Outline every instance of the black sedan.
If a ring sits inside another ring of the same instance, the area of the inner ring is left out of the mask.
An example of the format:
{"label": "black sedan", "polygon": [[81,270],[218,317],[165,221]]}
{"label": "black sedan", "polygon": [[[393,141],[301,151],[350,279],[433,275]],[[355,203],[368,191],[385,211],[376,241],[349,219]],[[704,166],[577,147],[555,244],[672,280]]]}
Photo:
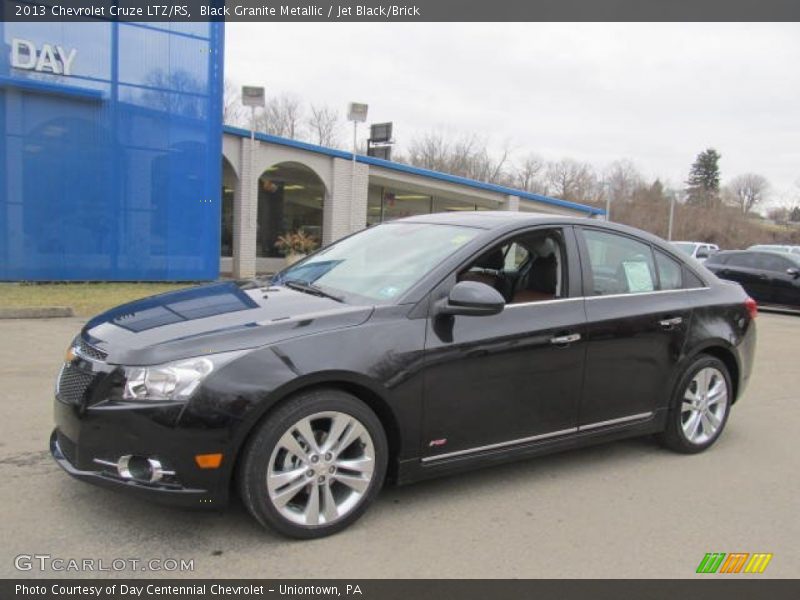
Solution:
{"label": "black sedan", "polygon": [[627,437],[654,434],[670,449],[689,454],[707,449],[719,436],[750,375],[754,352],[756,306],[740,286],[723,281],[658,238],[624,226],[564,216],[483,212],[421,216],[376,226],[339,241],[267,280],[225,282],[164,294],[122,306],[89,320],[69,349],[56,387],[56,427],[50,441],[52,455],[67,472],[79,479],[174,504],[215,508],[225,504],[233,487],[258,522],[298,538],[320,537],[345,528],[364,512],[386,480],[400,484],[484,465]]}
{"label": "black sedan", "polygon": [[759,303],[772,306],[800,309],[800,255],[770,251],[748,251],[725,251],[717,253],[707,260],[705,266],[720,278],[737,282]]}

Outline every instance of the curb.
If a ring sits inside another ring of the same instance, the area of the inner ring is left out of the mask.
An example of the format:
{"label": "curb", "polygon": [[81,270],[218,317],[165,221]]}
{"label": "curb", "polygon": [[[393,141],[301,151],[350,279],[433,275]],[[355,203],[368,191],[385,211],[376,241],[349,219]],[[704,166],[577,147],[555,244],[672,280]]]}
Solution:
{"label": "curb", "polygon": [[72,308],[67,306],[51,306],[49,307],[30,307],[8,308],[0,308],[0,319],[24,319],[73,317],[74,313]]}

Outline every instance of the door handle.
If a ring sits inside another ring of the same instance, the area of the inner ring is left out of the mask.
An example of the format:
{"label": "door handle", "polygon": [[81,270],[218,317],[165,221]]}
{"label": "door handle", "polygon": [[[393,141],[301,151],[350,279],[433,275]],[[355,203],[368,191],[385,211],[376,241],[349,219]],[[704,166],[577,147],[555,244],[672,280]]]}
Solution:
{"label": "door handle", "polygon": [[577,333],[565,335],[557,336],[550,339],[551,343],[556,345],[569,344],[581,340],[581,335]]}
{"label": "door handle", "polygon": [[678,317],[667,318],[659,321],[660,326],[665,329],[670,329],[673,327],[680,325],[683,321],[682,317],[678,316]]}

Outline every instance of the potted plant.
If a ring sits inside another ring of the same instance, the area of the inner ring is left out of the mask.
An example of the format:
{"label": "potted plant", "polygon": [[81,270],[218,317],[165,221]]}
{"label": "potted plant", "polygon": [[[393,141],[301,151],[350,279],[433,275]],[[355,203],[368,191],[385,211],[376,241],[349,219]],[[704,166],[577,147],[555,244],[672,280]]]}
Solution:
{"label": "potted plant", "polygon": [[299,230],[295,232],[288,232],[280,236],[276,239],[275,246],[281,254],[285,256],[287,266],[291,265],[305,257],[309,253],[316,249],[317,245],[316,239]]}

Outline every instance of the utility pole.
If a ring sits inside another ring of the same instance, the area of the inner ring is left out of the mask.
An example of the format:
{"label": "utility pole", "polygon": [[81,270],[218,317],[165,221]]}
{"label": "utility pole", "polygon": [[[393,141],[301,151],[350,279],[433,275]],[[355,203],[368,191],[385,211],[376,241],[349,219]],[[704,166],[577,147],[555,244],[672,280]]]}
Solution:
{"label": "utility pole", "polygon": [[680,193],[676,191],[671,194],[670,208],[669,215],[668,229],[668,233],[667,237],[668,241],[672,241],[673,231],[674,209],[676,200],[679,194]]}

